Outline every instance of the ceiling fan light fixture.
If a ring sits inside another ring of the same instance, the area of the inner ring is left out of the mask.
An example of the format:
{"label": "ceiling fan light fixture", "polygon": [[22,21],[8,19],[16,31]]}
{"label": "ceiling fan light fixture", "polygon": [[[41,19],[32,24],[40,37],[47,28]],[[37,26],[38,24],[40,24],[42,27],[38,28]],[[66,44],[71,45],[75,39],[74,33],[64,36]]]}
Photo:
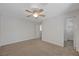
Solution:
{"label": "ceiling fan light fixture", "polygon": [[38,17],[38,13],[34,13],[33,15],[34,17]]}
{"label": "ceiling fan light fixture", "polygon": [[31,8],[29,11],[28,9],[24,11],[30,12],[28,13],[31,14],[26,16],[32,16],[36,18],[38,18],[40,16],[44,17],[45,16],[43,12],[44,12],[44,9],[38,8]]}

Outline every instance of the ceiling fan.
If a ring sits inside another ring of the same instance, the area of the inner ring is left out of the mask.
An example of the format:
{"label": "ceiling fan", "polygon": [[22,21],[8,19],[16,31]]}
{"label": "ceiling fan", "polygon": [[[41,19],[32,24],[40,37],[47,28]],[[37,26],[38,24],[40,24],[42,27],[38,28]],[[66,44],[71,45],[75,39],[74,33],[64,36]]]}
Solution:
{"label": "ceiling fan", "polygon": [[34,16],[36,18],[40,16],[45,17],[44,12],[44,10],[39,8],[31,8],[33,9],[28,10],[30,9],[27,9],[24,11],[28,12],[27,15],[27,17]]}

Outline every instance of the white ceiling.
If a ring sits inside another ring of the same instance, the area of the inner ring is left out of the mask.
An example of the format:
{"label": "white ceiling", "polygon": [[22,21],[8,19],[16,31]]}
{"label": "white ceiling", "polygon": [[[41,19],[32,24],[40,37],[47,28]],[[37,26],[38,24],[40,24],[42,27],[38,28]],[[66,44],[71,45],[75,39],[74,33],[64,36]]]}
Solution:
{"label": "white ceiling", "polygon": [[5,4],[1,3],[0,6],[0,15],[3,15],[11,17],[16,17],[16,18],[29,20],[33,22],[40,22],[45,19],[47,18],[56,16],[63,13],[73,11],[79,9],[79,5],[77,2],[77,4],[63,3],[53,3],[43,4],[39,6],[45,10],[45,13],[46,17],[40,17],[37,19],[36,19],[33,17],[26,17],[26,14],[25,9],[29,8],[30,6],[33,7],[33,5],[38,5],[40,4],[36,4],[32,3],[33,4],[29,3],[11,3],[7,4],[9,3],[3,3]]}

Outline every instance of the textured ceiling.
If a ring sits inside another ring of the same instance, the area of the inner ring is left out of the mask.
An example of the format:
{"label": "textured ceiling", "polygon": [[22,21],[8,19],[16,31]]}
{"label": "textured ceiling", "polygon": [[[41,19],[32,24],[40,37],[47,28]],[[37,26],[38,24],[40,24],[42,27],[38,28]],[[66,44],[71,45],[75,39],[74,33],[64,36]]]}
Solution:
{"label": "textured ceiling", "polygon": [[[34,22],[40,22],[45,19],[47,19],[47,18],[56,16],[65,12],[68,12],[72,11],[77,10],[79,9],[79,6],[78,2],[77,4],[63,3],[55,3],[41,4],[42,5],[31,3],[33,4],[29,3],[31,4],[27,3],[8,3],[10,4],[4,3],[5,4],[1,3],[0,6],[0,17],[2,15],[3,17],[3,15],[11,17],[14,17],[20,19],[24,19]],[[40,17],[37,19],[36,19],[33,17],[26,17],[26,14],[25,9],[30,8],[30,5],[32,7],[36,7],[33,5],[37,5],[45,10],[46,17]]]}

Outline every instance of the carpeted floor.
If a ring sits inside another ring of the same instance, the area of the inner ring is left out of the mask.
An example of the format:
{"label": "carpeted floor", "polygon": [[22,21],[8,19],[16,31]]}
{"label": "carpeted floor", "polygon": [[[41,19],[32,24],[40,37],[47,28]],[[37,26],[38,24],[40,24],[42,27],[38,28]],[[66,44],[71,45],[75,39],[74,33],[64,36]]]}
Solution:
{"label": "carpeted floor", "polygon": [[78,54],[78,53],[71,49],[67,49],[56,45],[45,42],[37,39],[33,39],[33,40],[24,41],[17,43],[12,44],[0,47],[0,55],[3,56],[77,56]]}

